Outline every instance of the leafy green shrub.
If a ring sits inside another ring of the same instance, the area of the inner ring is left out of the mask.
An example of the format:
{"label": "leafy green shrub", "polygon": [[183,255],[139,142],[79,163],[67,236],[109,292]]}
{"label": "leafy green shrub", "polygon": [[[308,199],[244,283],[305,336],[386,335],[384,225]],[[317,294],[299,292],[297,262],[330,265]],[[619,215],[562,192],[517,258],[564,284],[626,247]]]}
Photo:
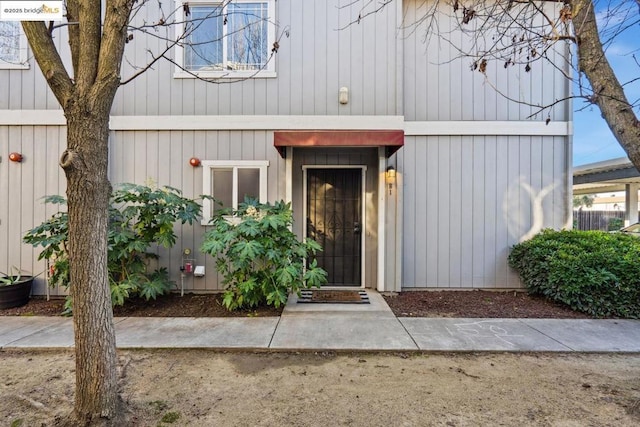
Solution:
{"label": "leafy green shrub", "polygon": [[[246,307],[254,307],[263,303],[277,307],[286,303],[289,292],[298,293],[302,288],[317,287],[326,282],[327,273],[318,267],[315,259],[309,260],[322,247],[310,238],[301,243],[291,230],[292,216],[290,205],[281,201],[273,205],[248,200],[235,211],[220,211],[212,220],[212,227],[205,235],[201,250],[216,258],[217,269],[223,276],[223,283],[227,286],[222,303],[230,310]],[[308,260],[306,268],[303,263]]]}
{"label": "leafy green shrub", "polygon": [[[131,184],[122,184],[112,194],[109,212],[108,248],[108,266],[112,300],[113,305],[122,305],[129,297],[140,296],[148,300],[168,292],[172,286],[166,269],[162,268],[149,271],[149,259],[157,259],[157,255],[149,250],[153,246],[159,245],[168,248],[175,244],[176,236],[173,230],[174,223],[178,221],[191,224],[200,214],[200,206],[192,200],[183,197],[178,189],[167,187],[157,188],[148,186]],[[51,286],[60,285],[66,287],[70,285],[67,245],[68,237],[68,212],[58,212],[38,226],[27,232],[23,241],[34,246],[40,246],[44,248],[38,259],[49,259],[51,263],[50,282]],[[44,202],[65,205],[67,200],[60,196],[48,196]],[[71,308],[69,299],[66,307]]]}
{"label": "leafy green shrub", "polygon": [[597,231],[561,231],[545,230],[530,240],[514,246],[509,256],[509,265],[517,271],[530,293],[543,295],[553,300],[569,305],[572,309],[584,312],[596,317],[609,317],[640,318],[640,239],[620,233],[608,233]]}
{"label": "leafy green shrub", "polygon": [[610,231],[615,231],[619,230],[624,227],[624,220],[620,218],[609,218],[608,221],[607,230]]}

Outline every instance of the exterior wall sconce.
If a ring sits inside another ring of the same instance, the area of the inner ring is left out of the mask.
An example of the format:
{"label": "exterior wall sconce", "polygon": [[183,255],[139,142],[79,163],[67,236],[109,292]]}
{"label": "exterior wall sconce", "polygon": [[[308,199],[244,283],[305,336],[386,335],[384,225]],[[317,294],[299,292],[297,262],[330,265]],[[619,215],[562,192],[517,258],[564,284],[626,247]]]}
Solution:
{"label": "exterior wall sconce", "polygon": [[392,166],[388,166],[386,170],[385,176],[386,182],[388,186],[390,196],[392,193],[392,188],[396,181],[396,171],[394,167]]}
{"label": "exterior wall sconce", "polygon": [[347,104],[349,100],[349,91],[347,87],[341,87],[339,90],[339,103],[345,105],[343,104]]}
{"label": "exterior wall sconce", "polygon": [[191,159],[190,157],[189,164],[193,167],[197,167],[201,165],[201,161],[199,158],[193,157]]}
{"label": "exterior wall sconce", "polygon": [[22,162],[23,158],[22,154],[15,152],[13,152],[9,154],[9,159],[10,161],[19,163]]}

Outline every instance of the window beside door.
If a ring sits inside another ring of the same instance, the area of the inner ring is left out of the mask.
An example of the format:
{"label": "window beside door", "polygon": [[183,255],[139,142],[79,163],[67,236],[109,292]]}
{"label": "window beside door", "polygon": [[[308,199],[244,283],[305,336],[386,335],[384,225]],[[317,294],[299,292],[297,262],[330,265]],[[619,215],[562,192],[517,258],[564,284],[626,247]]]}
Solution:
{"label": "window beside door", "polygon": [[215,201],[203,199],[203,213],[202,224],[207,225],[218,210],[230,208],[235,209],[247,198],[257,199],[260,203],[267,203],[267,175],[268,161],[218,161],[206,160],[202,162],[203,172],[203,194],[214,197]]}

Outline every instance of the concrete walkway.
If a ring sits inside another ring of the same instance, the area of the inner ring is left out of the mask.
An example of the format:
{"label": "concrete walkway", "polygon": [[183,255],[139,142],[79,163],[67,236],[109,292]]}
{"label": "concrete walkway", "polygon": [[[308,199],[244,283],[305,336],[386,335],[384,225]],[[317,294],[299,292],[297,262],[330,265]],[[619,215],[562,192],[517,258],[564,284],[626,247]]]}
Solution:
{"label": "concrete walkway", "polygon": [[[382,297],[377,293],[368,291],[371,304],[300,304],[292,297],[280,317],[252,318],[115,318],[117,348],[199,348],[265,350],[308,350],[427,351],[464,352],[489,351],[526,352],[596,352],[629,353],[640,352],[640,320],[498,319],[410,318],[396,318]],[[0,349],[52,348],[73,347],[73,327],[71,318],[51,317],[0,317]]]}

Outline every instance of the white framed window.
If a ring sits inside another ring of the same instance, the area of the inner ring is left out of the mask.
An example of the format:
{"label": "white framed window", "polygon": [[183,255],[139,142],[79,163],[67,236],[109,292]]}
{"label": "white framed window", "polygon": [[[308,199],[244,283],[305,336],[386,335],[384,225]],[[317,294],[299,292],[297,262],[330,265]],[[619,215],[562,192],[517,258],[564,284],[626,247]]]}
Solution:
{"label": "white framed window", "polygon": [[28,57],[27,40],[21,28],[20,22],[14,21],[0,21],[0,69],[29,69]]}
{"label": "white framed window", "polygon": [[218,209],[230,208],[237,209],[239,203],[243,202],[246,197],[256,199],[265,204],[267,200],[267,169],[270,161],[227,161],[205,160],[201,162],[203,170],[203,194],[213,197],[219,204],[207,199],[203,199],[203,213],[202,224],[207,225]]}
{"label": "white framed window", "polygon": [[198,0],[184,1],[178,0],[177,20],[180,24],[176,26],[177,36],[184,34],[185,38],[177,49],[175,59],[177,66],[175,77],[184,78],[193,78],[194,74],[203,78],[275,77],[275,58],[271,58],[271,51],[275,38],[275,0],[236,0],[232,1]]}

